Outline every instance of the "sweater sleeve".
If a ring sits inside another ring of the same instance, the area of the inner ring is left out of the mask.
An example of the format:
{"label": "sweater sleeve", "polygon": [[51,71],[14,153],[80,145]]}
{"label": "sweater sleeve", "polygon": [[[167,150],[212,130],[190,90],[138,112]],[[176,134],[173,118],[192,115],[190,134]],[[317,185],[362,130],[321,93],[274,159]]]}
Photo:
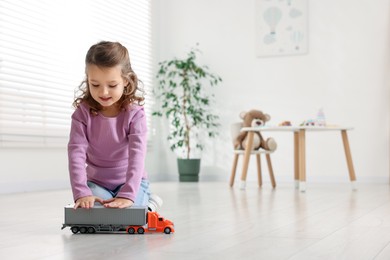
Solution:
{"label": "sweater sleeve", "polygon": [[142,107],[141,109],[137,111],[130,123],[130,128],[128,138],[129,142],[128,149],[129,156],[128,163],[128,169],[126,175],[126,179],[125,183],[120,190],[117,196],[118,197],[126,198],[135,201],[145,169],[145,159],[147,147],[147,130],[145,113]]}
{"label": "sweater sleeve", "polygon": [[93,194],[87,185],[86,162],[86,156],[88,145],[86,122],[86,116],[84,115],[81,106],[72,114],[72,119],[70,135],[68,146],[68,163],[70,178],[74,201],[82,197],[89,196]]}

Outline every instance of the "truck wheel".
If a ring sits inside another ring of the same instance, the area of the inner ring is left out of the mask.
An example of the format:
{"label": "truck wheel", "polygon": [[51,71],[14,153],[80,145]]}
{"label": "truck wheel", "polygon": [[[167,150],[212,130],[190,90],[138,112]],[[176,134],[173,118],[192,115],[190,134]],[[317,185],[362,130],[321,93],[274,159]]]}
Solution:
{"label": "truck wheel", "polygon": [[137,233],[140,234],[144,234],[144,228],[140,227],[139,229],[138,227]]}
{"label": "truck wheel", "polygon": [[96,232],[95,228],[93,227],[88,227],[88,233],[92,234]]}
{"label": "truck wheel", "polygon": [[167,226],[164,230],[165,235],[166,234],[170,234],[171,233],[171,229],[168,227]]}
{"label": "truck wheel", "polygon": [[80,233],[84,234],[87,233],[87,228],[85,227],[80,227]]}
{"label": "truck wheel", "polygon": [[135,233],[135,229],[131,227],[128,229],[128,233],[130,234],[134,234]]}
{"label": "truck wheel", "polygon": [[71,230],[73,234],[75,234],[79,232],[79,228],[77,226],[73,226],[72,228],[71,226]]}

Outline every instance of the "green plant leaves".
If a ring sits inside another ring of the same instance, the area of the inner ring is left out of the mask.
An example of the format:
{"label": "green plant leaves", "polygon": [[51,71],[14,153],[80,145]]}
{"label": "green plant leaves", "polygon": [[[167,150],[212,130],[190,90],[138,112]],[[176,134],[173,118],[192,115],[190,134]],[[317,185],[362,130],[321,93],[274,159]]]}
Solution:
{"label": "green plant leaves", "polygon": [[[200,52],[199,49],[192,48],[185,59],[175,59],[163,61],[158,63],[159,67],[156,77],[159,83],[154,90],[155,97],[162,102],[161,110],[154,111],[151,115],[161,117],[164,115],[170,122],[172,129],[168,137],[171,142],[171,149],[186,148],[187,158],[190,158],[191,146],[192,145],[191,138],[196,138],[199,131],[205,131],[209,137],[216,137],[219,117],[211,113],[214,94],[213,96],[208,88],[216,86],[223,80],[220,77],[210,72],[208,66],[201,66],[197,64],[196,54]],[[196,141],[196,148],[203,149],[203,145]]]}

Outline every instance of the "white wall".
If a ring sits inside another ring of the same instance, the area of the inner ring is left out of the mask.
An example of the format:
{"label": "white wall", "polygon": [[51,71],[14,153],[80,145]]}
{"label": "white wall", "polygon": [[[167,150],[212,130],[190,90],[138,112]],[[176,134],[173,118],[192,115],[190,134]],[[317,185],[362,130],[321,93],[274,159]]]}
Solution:
{"label": "white wall", "polygon": [[[15,149],[6,148],[0,149],[0,194],[31,191],[61,189],[66,188],[70,188],[68,169],[67,151],[65,146],[62,148],[41,148]],[[148,172],[153,173],[157,172],[157,165],[153,162],[157,153],[148,152],[148,157],[146,161],[146,168]],[[164,175],[160,175],[155,177],[151,176],[153,180],[159,180],[164,179]]]}
{"label": "white wall", "polygon": [[33,148],[23,149],[0,149],[0,159],[1,163],[0,170],[0,193],[12,193],[17,192],[63,188],[69,186],[69,180],[67,170],[67,157],[65,149],[37,149]]}
{"label": "white wall", "polygon": [[[211,142],[203,155],[201,180],[228,180],[232,158],[229,130],[230,124],[238,120],[238,115],[241,110],[256,108],[272,114],[271,124],[276,124],[284,120],[289,120],[296,124],[315,115],[319,106],[324,108],[328,122],[338,124],[354,126],[355,130],[350,133],[350,142],[358,181],[388,181],[389,171],[389,76],[389,28],[389,0],[309,1],[309,51],[308,55],[261,58],[255,57],[254,42],[254,1],[224,0],[154,0],[156,61],[182,55],[198,41],[203,52],[201,61],[222,77],[224,81],[217,91],[217,108],[222,124],[220,137]],[[66,147],[59,149],[0,149],[0,193],[69,187]],[[341,139],[338,133],[309,133],[307,137],[307,181],[347,181],[347,171]],[[167,130],[163,121],[154,119],[156,126],[152,149],[148,152],[146,167],[152,180],[177,180],[175,155],[169,150],[165,139]],[[293,167],[293,145],[291,133],[273,133],[279,144],[278,150],[273,156],[274,170],[278,181],[292,181]],[[254,179],[253,163],[247,178]]]}
{"label": "white wall", "polygon": [[[254,45],[255,40],[254,1],[224,0],[166,0],[153,2],[159,5],[159,11],[156,18],[159,31],[157,46],[158,59],[163,60],[174,56],[181,57],[198,42],[203,53],[200,60],[223,78],[223,83],[216,93],[218,113],[221,117],[221,134],[203,154],[203,164],[201,176],[202,180],[213,179],[228,180],[232,158],[229,130],[230,123],[237,121],[239,112],[253,108],[260,109],[270,114],[272,118],[270,124],[277,124],[286,119],[298,124],[306,119],[315,117],[318,109],[323,106],[328,123],[345,125],[356,127],[349,135],[355,169],[358,180],[387,182],[389,175],[389,76],[389,28],[389,0],[373,1],[366,0],[358,1],[349,0],[341,1],[309,1],[309,51],[307,55],[260,58],[256,58]],[[348,173],[340,134],[336,132],[328,133],[307,133],[307,181],[348,181]],[[291,133],[271,133],[279,144],[278,150],[273,156],[274,170],[278,180],[293,181],[293,141]],[[160,162],[159,173],[176,178],[175,156],[167,148],[166,141],[162,140],[156,152],[165,156],[165,161]],[[251,166],[248,178],[253,180],[255,168]],[[157,126],[156,131],[163,138],[161,131],[167,131]]]}

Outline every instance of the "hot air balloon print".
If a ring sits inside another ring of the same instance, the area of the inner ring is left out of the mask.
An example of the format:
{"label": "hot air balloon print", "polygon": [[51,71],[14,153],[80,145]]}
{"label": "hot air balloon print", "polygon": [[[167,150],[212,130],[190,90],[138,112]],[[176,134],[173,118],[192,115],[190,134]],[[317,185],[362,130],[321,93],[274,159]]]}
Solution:
{"label": "hot air balloon print", "polygon": [[263,17],[266,23],[269,25],[270,29],[270,34],[275,34],[276,32],[276,27],[280,21],[282,17],[282,13],[280,9],[276,7],[271,7],[264,11]]}
{"label": "hot air balloon print", "polygon": [[308,50],[308,0],[255,0],[255,33],[256,31],[255,43],[256,53],[258,57],[263,57],[287,55],[291,55],[306,54]]}

